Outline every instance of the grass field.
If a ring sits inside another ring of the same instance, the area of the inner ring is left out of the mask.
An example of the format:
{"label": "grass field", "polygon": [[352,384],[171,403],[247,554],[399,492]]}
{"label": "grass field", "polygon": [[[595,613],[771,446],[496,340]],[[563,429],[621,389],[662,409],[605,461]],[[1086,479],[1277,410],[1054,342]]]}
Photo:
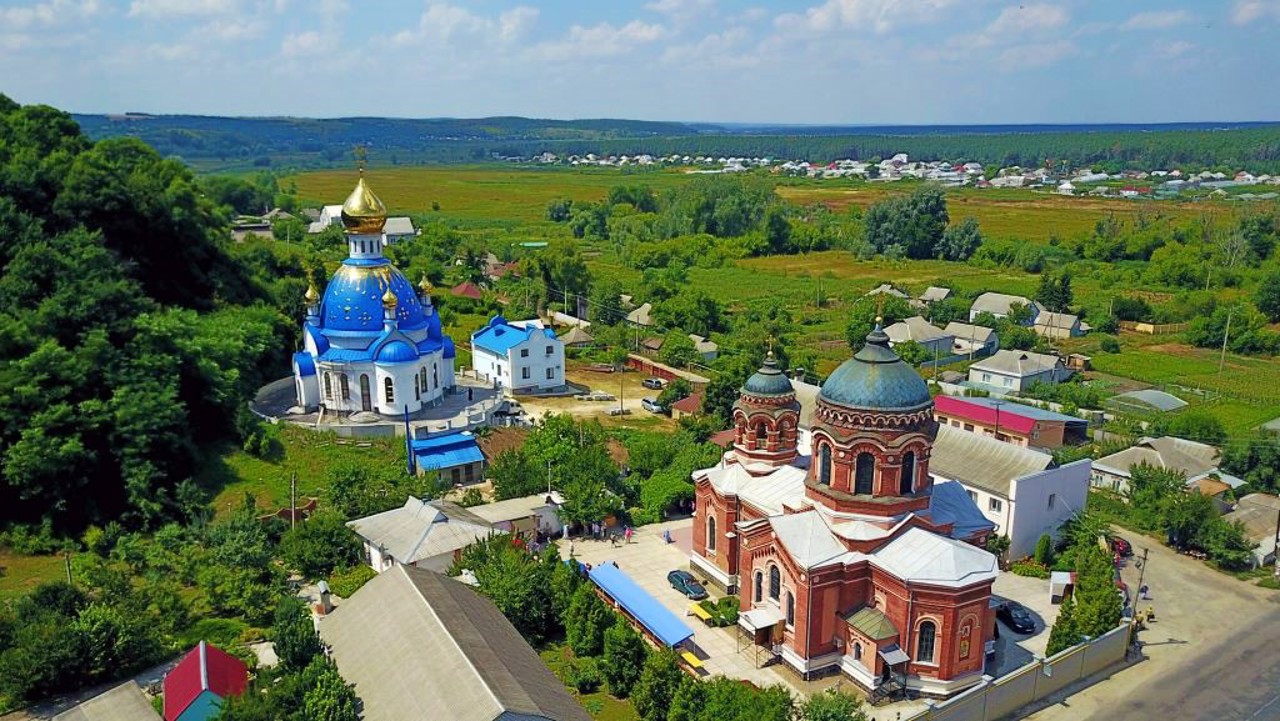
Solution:
{"label": "grass field", "polygon": [[16,554],[6,549],[0,549],[0,604],[25,594],[41,584],[50,581],[65,580],[65,561],[61,555],[26,555]]}
{"label": "grass field", "polygon": [[[581,695],[570,689],[570,694],[574,695],[595,721],[640,721],[640,717],[629,700],[616,699],[603,690]],[[554,644],[539,652],[543,662],[559,677],[567,663],[572,657],[572,652],[562,644]]]}
{"label": "grass field", "polygon": [[213,509],[219,516],[240,505],[246,493],[254,496],[260,509],[272,510],[288,506],[290,478],[296,472],[298,497],[322,497],[328,468],[338,463],[353,463],[378,467],[390,467],[404,462],[404,447],[402,439],[342,439],[334,435],[282,424],[279,428],[280,453],[276,459],[264,460],[231,446],[207,454],[197,480],[214,495]]}

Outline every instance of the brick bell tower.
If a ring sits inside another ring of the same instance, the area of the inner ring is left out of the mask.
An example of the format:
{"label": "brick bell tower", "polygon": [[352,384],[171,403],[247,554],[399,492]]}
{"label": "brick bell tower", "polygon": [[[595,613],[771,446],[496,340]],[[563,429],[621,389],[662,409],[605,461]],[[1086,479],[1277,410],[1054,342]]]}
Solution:
{"label": "brick bell tower", "polygon": [[740,462],[746,464],[766,464],[772,468],[789,464],[798,454],[798,428],[800,408],[790,381],[778,366],[771,349],[759,370],[747,379],[733,408],[735,435],[734,450]]}

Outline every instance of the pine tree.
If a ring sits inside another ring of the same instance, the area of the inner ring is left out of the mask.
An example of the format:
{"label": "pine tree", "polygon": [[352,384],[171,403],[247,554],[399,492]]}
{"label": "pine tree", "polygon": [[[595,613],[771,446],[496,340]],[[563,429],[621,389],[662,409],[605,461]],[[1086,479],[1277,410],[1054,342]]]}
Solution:
{"label": "pine tree", "polygon": [[574,654],[580,657],[599,655],[603,647],[604,635],[612,619],[610,611],[596,594],[592,584],[583,584],[577,588],[565,616],[566,639]]}
{"label": "pine tree", "polygon": [[1052,656],[1079,643],[1082,638],[1076,623],[1074,594],[1066,597],[1061,605],[1057,619],[1052,627],[1046,650],[1047,656]]}

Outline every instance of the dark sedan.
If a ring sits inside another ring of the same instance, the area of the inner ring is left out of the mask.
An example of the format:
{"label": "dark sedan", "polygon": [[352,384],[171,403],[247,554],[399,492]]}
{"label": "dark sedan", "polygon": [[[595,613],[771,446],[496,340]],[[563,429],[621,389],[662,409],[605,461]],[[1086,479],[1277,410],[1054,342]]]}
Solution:
{"label": "dark sedan", "polygon": [[1012,630],[1021,634],[1031,634],[1035,632],[1036,628],[1034,619],[1025,607],[1015,601],[1006,601],[997,607],[997,618]]}
{"label": "dark sedan", "polygon": [[707,598],[708,594],[702,584],[689,573],[682,570],[672,570],[667,577],[669,582],[672,587],[687,597],[693,600],[699,600]]}

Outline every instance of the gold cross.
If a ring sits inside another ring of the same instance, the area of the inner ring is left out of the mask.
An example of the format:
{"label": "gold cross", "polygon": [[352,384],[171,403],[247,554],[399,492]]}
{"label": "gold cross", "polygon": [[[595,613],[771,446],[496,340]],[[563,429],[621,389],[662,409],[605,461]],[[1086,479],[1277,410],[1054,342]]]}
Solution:
{"label": "gold cross", "polygon": [[775,339],[773,335],[769,334],[767,338],[768,357],[773,357],[773,348]]}
{"label": "gold cross", "polygon": [[883,308],[885,300],[885,293],[878,293],[877,306],[876,323],[878,324],[883,321]]}
{"label": "gold cross", "polygon": [[357,162],[358,172],[363,173],[366,164],[367,156],[367,148],[363,145],[356,145],[353,150],[353,154]]}

